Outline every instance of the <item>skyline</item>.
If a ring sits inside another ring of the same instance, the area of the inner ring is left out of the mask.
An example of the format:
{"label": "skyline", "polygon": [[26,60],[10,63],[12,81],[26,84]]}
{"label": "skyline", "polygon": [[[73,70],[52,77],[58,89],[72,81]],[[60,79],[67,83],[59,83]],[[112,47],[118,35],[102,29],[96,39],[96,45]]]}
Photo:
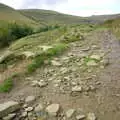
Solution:
{"label": "skyline", "polygon": [[98,15],[111,14],[115,14],[120,13],[120,9],[119,4],[120,6],[120,1],[118,0],[103,0],[95,2],[97,1],[95,0],[64,0],[33,0],[0,0],[0,4],[1,3],[5,4],[16,9],[41,9],[52,10],[67,14],[75,15],[80,16],[84,16]]}

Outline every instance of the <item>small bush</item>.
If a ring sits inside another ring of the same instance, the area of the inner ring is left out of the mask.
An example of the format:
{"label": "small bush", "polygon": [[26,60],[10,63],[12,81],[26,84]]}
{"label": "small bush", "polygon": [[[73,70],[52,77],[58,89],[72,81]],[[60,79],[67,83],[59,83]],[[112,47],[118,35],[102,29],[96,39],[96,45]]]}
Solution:
{"label": "small bush", "polygon": [[33,29],[32,28],[25,25],[21,25],[14,23],[16,24],[10,24],[9,29],[10,27],[10,32],[11,36],[14,36],[16,40],[17,39],[24,37],[28,35],[31,35],[33,33]]}
{"label": "small bush", "polygon": [[12,89],[13,85],[13,82],[11,78],[10,78],[6,80],[0,85],[0,92],[8,92]]}
{"label": "small bush", "polygon": [[1,26],[0,29],[0,47],[4,47],[9,45],[9,44],[17,39],[24,37],[33,33],[33,29],[32,28],[25,25],[21,25],[14,23],[10,23],[12,24],[9,24],[5,26]]}
{"label": "small bush", "polygon": [[46,32],[50,30],[53,30],[61,27],[58,25],[50,25],[48,26],[41,27],[34,33]]}

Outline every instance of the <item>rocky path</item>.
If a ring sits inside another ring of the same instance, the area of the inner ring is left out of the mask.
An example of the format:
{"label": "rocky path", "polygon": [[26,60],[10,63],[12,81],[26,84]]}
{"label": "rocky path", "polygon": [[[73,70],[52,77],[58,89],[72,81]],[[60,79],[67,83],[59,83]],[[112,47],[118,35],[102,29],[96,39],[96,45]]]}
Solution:
{"label": "rocky path", "polygon": [[[100,30],[86,36],[85,41],[78,41],[74,43],[71,43],[69,51],[68,51],[63,55],[55,58],[51,61],[52,65],[48,65],[39,69],[32,75],[26,77],[22,77],[16,80],[15,87],[9,94],[0,94],[0,102],[2,103],[5,101],[11,100],[19,102],[22,106],[18,112],[13,115],[12,119],[19,120],[19,119],[26,120],[68,120],[97,120],[114,120],[119,120],[120,116],[120,83],[120,44],[113,34],[107,30],[101,31]],[[7,111],[7,113],[16,111],[20,107],[16,106],[14,110]],[[0,104],[0,118],[2,109]],[[15,106],[19,104],[16,103],[11,103]],[[8,105],[9,109],[12,106]],[[10,118],[11,113],[8,117]]]}

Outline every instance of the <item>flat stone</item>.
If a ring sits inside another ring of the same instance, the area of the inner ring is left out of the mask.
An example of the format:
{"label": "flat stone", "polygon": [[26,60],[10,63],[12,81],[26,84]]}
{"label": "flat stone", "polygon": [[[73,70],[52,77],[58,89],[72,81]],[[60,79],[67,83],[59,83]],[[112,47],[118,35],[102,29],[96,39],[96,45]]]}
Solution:
{"label": "flat stone", "polygon": [[0,118],[5,116],[8,115],[8,114],[18,110],[19,108],[20,110],[20,106],[18,102],[13,101],[10,101],[6,102],[2,104],[0,104]]}
{"label": "flat stone", "polygon": [[16,114],[14,113],[12,114],[7,115],[9,116],[3,117],[3,120],[13,120],[15,118]]}
{"label": "flat stone", "polygon": [[35,96],[28,96],[25,100],[25,102],[29,104],[35,101]]}
{"label": "flat stone", "polygon": [[87,120],[96,120],[96,117],[94,113],[88,113]]}
{"label": "flat stone", "polygon": [[36,106],[34,111],[37,112],[39,112],[43,110],[44,108],[42,104],[40,104]]}
{"label": "flat stone", "polygon": [[48,83],[44,81],[40,81],[39,83],[38,81],[38,86],[41,87],[45,87],[49,84]]}
{"label": "flat stone", "polygon": [[23,118],[27,117],[27,112],[26,111],[22,113],[21,116]]}
{"label": "flat stone", "polygon": [[101,60],[101,56],[97,55],[93,55],[91,56],[90,57],[90,58],[98,60]]}
{"label": "flat stone", "polygon": [[66,116],[67,118],[71,118],[75,112],[75,109],[68,109],[70,110],[66,111]]}
{"label": "flat stone", "polygon": [[26,51],[21,54],[24,55],[26,58],[30,58],[35,57],[35,53],[34,53],[30,51]]}
{"label": "flat stone", "polygon": [[62,64],[60,62],[53,60],[51,62],[53,66],[61,66]]}
{"label": "flat stone", "polygon": [[97,66],[98,64],[94,61],[96,60],[91,60],[87,62],[87,66]]}
{"label": "flat stone", "polygon": [[32,82],[31,86],[35,87],[38,86],[38,81],[32,81]]}
{"label": "flat stone", "polygon": [[53,48],[52,46],[47,46],[43,45],[45,46],[39,46],[39,48],[40,48],[44,51],[48,51],[46,50]]}
{"label": "flat stone", "polygon": [[82,92],[82,87],[80,86],[76,86],[72,87],[72,92]]}
{"label": "flat stone", "polygon": [[27,112],[31,112],[33,109],[33,107],[29,107],[24,110]]}
{"label": "flat stone", "polygon": [[77,115],[76,118],[77,120],[81,120],[85,119],[85,115]]}
{"label": "flat stone", "polygon": [[60,105],[58,104],[53,104],[49,105],[46,109],[46,111],[47,111],[49,115],[53,116],[57,116],[59,112],[60,108]]}

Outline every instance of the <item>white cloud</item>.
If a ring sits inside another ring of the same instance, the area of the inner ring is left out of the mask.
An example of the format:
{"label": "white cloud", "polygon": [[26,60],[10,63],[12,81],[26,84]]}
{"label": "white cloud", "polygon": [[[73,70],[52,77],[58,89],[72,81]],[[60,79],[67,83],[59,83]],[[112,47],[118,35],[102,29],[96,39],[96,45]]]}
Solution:
{"label": "white cloud", "polygon": [[63,13],[76,15],[85,16],[89,16],[94,14],[95,15],[106,14],[110,14],[115,13],[116,6],[117,8],[120,3],[120,0],[98,0],[100,1],[94,0],[48,0],[50,1],[46,0],[0,0],[0,2],[4,3],[8,5],[18,9],[19,8],[33,8],[46,9],[55,10]]}

